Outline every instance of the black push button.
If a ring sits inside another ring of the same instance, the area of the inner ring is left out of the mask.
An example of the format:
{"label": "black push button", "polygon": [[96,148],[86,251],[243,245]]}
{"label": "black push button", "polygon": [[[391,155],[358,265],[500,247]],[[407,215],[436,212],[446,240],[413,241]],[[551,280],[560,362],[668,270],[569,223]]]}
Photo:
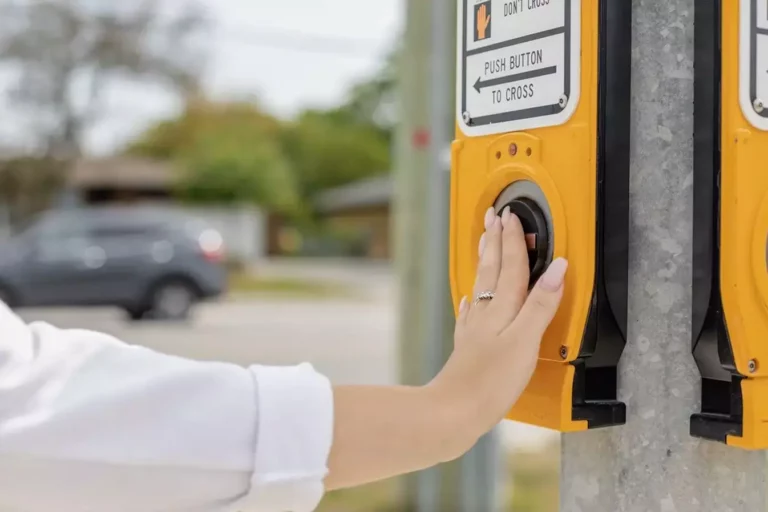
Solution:
{"label": "black push button", "polygon": [[534,285],[549,265],[549,234],[545,214],[539,205],[532,199],[521,197],[513,200],[501,209],[502,213],[507,208],[520,219],[526,237],[531,277],[530,285]]}

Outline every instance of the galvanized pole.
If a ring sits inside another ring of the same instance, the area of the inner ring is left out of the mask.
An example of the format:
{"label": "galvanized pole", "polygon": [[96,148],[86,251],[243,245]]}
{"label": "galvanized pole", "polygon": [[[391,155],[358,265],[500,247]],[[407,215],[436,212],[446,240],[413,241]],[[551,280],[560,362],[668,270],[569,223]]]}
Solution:
{"label": "galvanized pole", "polygon": [[[403,118],[398,138],[398,154],[396,218],[398,249],[397,255],[401,286],[401,354],[403,381],[412,384],[426,383],[439,372],[453,349],[453,310],[451,306],[448,267],[450,168],[449,151],[454,135],[454,111],[457,10],[456,3],[443,0],[409,0],[407,10],[406,47],[401,59],[401,110]],[[404,509],[422,512],[439,512],[447,510],[474,512],[496,511],[499,454],[495,436],[491,435],[481,441],[477,448],[460,462],[422,472],[406,481]]]}
{"label": "galvanized pole", "polygon": [[766,510],[768,487],[766,483],[766,454],[749,453],[689,437],[689,415],[698,409],[700,379],[691,352],[691,274],[692,270],[694,46],[694,0],[634,0],[633,7],[632,114],[629,333],[620,371],[620,396],[628,405],[627,425],[618,428],[564,436],[562,452],[561,511],[662,512],[754,512]]}
{"label": "galvanized pole", "polygon": [[[433,3],[428,0],[409,0],[407,4],[405,43],[400,59],[400,107],[401,119],[398,132],[398,155],[396,169],[395,221],[397,246],[396,257],[400,286],[400,337],[402,382],[412,385],[424,384],[434,376],[444,350],[443,343],[445,333],[450,331],[450,318],[444,282],[447,278],[447,249],[440,255],[438,245],[445,239],[442,233],[432,236],[444,219],[439,218],[435,228],[435,217],[447,199],[444,177],[447,173],[437,169],[435,154],[436,140],[444,139],[445,128],[436,122],[432,73],[434,58]],[[440,510],[441,488],[457,489],[455,464],[452,466],[453,481],[446,485],[450,467],[442,467],[405,477],[402,508],[407,511],[431,512]],[[437,105],[438,111],[443,111],[450,106]],[[438,97],[445,94],[439,90]]]}
{"label": "galvanized pole", "polygon": [[[441,0],[428,1],[430,13],[428,31],[430,35],[430,48],[428,61],[424,63],[429,72],[426,101],[430,106],[429,132],[430,136],[429,157],[429,166],[424,170],[427,174],[425,231],[427,235],[423,266],[425,283],[423,301],[425,351],[422,362],[422,377],[425,382],[434,377],[441,369],[449,355],[454,322],[449,314],[450,296],[448,261],[450,176],[444,157],[444,152],[451,142],[451,112],[454,77],[451,57],[454,53],[455,23],[451,23],[454,3]],[[419,477],[418,512],[441,512],[446,503],[456,503],[460,496],[459,492],[457,466],[452,464],[422,472]]]}

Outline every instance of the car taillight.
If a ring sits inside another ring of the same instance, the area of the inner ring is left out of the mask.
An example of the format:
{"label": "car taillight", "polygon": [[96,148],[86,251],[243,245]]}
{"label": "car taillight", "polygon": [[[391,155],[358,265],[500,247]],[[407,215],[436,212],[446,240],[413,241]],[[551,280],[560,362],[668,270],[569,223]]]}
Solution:
{"label": "car taillight", "polygon": [[224,246],[223,239],[217,231],[210,229],[201,232],[198,238],[199,247],[204,258],[208,261],[217,263],[224,261]]}

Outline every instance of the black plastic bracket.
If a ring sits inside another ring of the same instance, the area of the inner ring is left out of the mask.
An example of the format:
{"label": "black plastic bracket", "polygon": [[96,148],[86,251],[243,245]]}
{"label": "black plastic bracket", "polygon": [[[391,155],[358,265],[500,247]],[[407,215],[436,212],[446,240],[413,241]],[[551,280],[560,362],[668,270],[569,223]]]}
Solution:
{"label": "black plastic bracket", "polygon": [[600,35],[599,48],[598,129],[597,249],[596,274],[593,298],[579,356],[573,363],[576,373],[573,390],[573,420],[587,420],[591,429],[625,424],[626,420],[626,405],[618,400],[618,365],[626,343],[628,288],[628,259],[630,144],[631,60],[632,8],[630,1],[601,0],[599,16]]}
{"label": "black plastic bracket", "polygon": [[729,337],[721,299],[719,242],[720,237],[721,115],[722,96],[721,92],[722,60],[721,44],[722,30],[722,0],[697,0],[695,9],[694,174],[692,350],[701,375],[701,411],[691,417],[690,432],[692,436],[726,443],[728,435],[741,436],[743,431],[743,404],[741,388],[743,377],[738,374]]}

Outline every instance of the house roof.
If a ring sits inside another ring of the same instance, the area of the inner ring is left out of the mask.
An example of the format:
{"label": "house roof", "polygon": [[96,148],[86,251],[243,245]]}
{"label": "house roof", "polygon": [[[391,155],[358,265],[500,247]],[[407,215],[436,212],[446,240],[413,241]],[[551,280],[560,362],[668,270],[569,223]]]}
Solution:
{"label": "house roof", "polygon": [[78,189],[106,187],[111,188],[133,188],[167,190],[174,184],[175,176],[173,168],[170,164],[143,159],[127,157],[114,157],[99,159],[83,159],[76,162],[70,170],[69,181],[71,186]]}
{"label": "house roof", "polygon": [[383,206],[390,204],[393,195],[394,185],[392,177],[387,175],[377,177],[359,181],[340,187],[328,190],[319,194],[315,201],[316,208],[322,213],[334,213],[357,208]]}

